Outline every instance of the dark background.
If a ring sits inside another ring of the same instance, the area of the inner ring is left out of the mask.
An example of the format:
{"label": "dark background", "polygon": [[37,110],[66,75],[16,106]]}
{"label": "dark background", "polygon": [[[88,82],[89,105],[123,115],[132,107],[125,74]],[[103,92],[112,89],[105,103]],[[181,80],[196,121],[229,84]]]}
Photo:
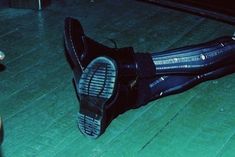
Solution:
{"label": "dark background", "polygon": [[8,4],[8,0],[0,0],[0,7],[7,6]]}
{"label": "dark background", "polygon": [[210,18],[215,19],[235,25],[235,6],[233,2],[228,0],[222,0],[224,1],[218,0],[139,0],[143,2],[148,2],[157,4],[162,6],[179,10],[188,12]]}
{"label": "dark background", "polygon": [[179,2],[185,4],[194,5],[192,6],[200,7],[205,9],[214,10],[214,11],[223,13],[235,16],[235,6],[234,1],[228,0],[170,0],[172,1]]}

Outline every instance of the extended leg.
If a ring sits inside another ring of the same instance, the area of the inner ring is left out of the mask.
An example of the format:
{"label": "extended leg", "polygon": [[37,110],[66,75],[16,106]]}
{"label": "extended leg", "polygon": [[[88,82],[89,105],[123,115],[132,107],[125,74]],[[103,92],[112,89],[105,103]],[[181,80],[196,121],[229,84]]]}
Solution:
{"label": "extended leg", "polygon": [[203,74],[193,76],[187,75],[182,76],[178,75],[171,75],[158,77],[157,79],[153,81],[149,84],[149,88],[151,89],[151,97],[153,97],[148,99],[154,100],[165,96],[166,96],[183,92],[199,84],[200,83],[205,81],[217,79],[224,76],[235,72],[235,63],[233,64],[227,65],[223,67],[217,69],[213,71],[208,72]]}
{"label": "extended leg", "polygon": [[235,72],[235,64],[230,64],[209,72],[197,75],[178,75],[158,76],[154,78],[150,78],[140,79],[133,87],[129,87],[122,79],[119,75],[119,71],[118,66],[116,61],[108,57],[98,57],[91,62],[87,67],[81,77],[78,88],[78,93],[80,100],[80,107],[78,124],[79,128],[85,135],[96,138],[102,134],[105,130],[111,121],[120,114],[128,110],[133,108],[137,108],[148,103],[149,101],[165,96],[182,92],[202,82],[207,80],[216,79],[225,75]]}
{"label": "extended leg", "polygon": [[157,53],[152,53],[152,58],[156,68],[156,74],[161,74],[165,75],[170,74],[199,74],[209,72],[221,67],[226,64],[235,63],[235,41],[234,37],[223,37],[212,41],[205,43],[172,50],[168,50],[163,52]]}
{"label": "extended leg", "polygon": [[124,48],[122,49],[110,48],[96,42],[85,35],[78,20],[67,17],[65,24],[65,44],[68,58],[74,72],[75,87],[80,101],[80,108],[78,116],[78,126],[82,133],[90,137],[96,138],[102,134],[112,120],[120,114],[130,109],[138,107],[147,103],[151,100],[168,95],[178,93],[186,90],[203,81],[217,78],[230,73],[234,72],[235,46],[235,40],[231,37],[224,37],[208,43],[157,53],[152,54],[144,53],[134,53],[133,48]]}

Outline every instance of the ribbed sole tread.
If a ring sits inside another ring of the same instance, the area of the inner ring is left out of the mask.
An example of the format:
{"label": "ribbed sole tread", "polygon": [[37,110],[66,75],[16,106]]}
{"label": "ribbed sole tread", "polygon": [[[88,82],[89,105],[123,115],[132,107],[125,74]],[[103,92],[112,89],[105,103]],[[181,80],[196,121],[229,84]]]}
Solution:
{"label": "ribbed sole tread", "polygon": [[98,57],[91,62],[84,71],[77,87],[78,89],[78,94],[81,100],[80,106],[80,110],[78,114],[78,126],[81,132],[87,136],[91,137],[96,138],[101,135],[106,124],[105,123],[106,116],[105,109],[105,105],[107,101],[111,98],[114,92],[117,74],[117,70],[115,62],[110,59],[106,57]]}

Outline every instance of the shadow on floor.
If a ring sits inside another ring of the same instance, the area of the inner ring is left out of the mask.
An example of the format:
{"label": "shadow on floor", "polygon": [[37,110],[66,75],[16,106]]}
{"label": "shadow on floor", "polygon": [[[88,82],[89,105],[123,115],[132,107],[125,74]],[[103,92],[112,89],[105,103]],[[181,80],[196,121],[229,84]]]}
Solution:
{"label": "shadow on floor", "polygon": [[7,68],[2,64],[0,64],[0,72],[5,70]]}
{"label": "shadow on floor", "polygon": [[0,157],[4,157],[3,152],[1,147],[0,150]]}

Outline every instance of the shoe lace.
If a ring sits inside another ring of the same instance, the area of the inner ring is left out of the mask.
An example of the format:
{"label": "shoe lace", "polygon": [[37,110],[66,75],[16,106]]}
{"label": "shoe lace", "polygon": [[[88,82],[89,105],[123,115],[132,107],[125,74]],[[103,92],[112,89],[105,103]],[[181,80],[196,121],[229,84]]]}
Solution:
{"label": "shoe lace", "polygon": [[117,44],[115,40],[110,38],[107,38],[107,40],[108,40],[113,44],[115,49],[117,49]]}

